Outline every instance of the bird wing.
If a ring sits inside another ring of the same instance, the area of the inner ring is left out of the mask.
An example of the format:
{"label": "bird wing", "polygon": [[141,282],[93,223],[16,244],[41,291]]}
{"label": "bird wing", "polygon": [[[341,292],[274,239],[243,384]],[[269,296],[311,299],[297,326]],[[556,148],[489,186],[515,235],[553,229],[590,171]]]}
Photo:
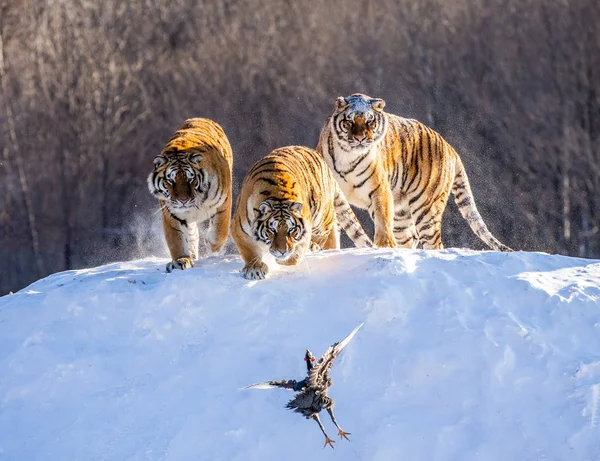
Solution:
{"label": "bird wing", "polygon": [[314,364],[308,375],[308,384],[312,387],[321,385],[324,378],[332,368],[334,360],[351,340],[357,332],[363,325],[362,323],[355,328],[352,332],[339,342],[335,343],[327,349],[320,359]]}

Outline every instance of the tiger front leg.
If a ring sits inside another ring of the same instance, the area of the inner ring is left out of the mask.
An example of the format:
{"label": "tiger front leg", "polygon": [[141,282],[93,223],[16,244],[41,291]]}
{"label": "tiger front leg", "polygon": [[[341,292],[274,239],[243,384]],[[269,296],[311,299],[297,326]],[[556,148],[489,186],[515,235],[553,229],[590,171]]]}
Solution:
{"label": "tiger front leg", "polygon": [[340,249],[340,232],[339,227],[337,222],[334,222],[330,232],[327,236],[324,243],[321,245],[324,250],[336,249]]}
{"label": "tiger front leg", "polygon": [[311,253],[329,249],[339,249],[339,231],[337,228],[336,223],[333,224],[332,230],[325,234],[325,236],[317,236],[313,235],[308,248]]}
{"label": "tiger front leg", "polygon": [[198,234],[198,230],[195,223],[188,224],[185,220],[177,218],[167,209],[166,205],[162,205],[162,218],[164,235],[169,249],[172,260],[166,266],[166,272],[169,273],[174,269],[179,269],[183,270],[194,266],[194,260],[197,256]]}
{"label": "tiger front leg", "polygon": [[297,265],[300,260],[302,259],[302,255],[294,254],[291,255],[291,256],[284,260],[276,260],[277,264],[285,266],[292,266]]}
{"label": "tiger front leg", "polygon": [[241,271],[243,277],[249,280],[260,280],[265,279],[268,272],[268,266],[263,260],[263,252],[259,246],[242,228],[239,216],[237,216],[231,231],[233,239],[237,247],[244,262],[244,266]]}
{"label": "tiger front leg", "polygon": [[307,241],[306,243],[302,243],[297,245],[291,255],[287,259],[283,260],[275,260],[280,265],[289,266],[293,266],[298,264],[302,259],[307,252],[310,246],[311,242]]}
{"label": "tiger front leg", "polygon": [[313,241],[311,241],[310,246],[309,248],[310,252],[318,252],[322,250],[321,246],[317,243]]}
{"label": "tiger front leg", "polygon": [[222,206],[218,208],[216,213],[211,220],[207,238],[212,252],[215,253],[219,251],[226,242],[230,226],[231,206],[231,199],[229,198]]}
{"label": "tiger front leg", "polygon": [[243,277],[249,280],[262,280],[266,278],[269,270],[267,265],[263,260],[263,254],[257,247],[242,247],[238,244],[241,256],[245,264],[241,272]]}
{"label": "tiger front leg", "polygon": [[268,266],[261,259],[256,261],[246,263],[241,272],[244,278],[251,280],[261,280],[265,279],[268,273]]}
{"label": "tiger front leg", "polygon": [[383,248],[387,247],[392,248],[396,248],[396,241],[393,234],[393,224],[394,208],[392,192],[387,181],[383,178],[370,194],[371,201],[368,208],[370,215],[374,222],[375,231],[374,240],[374,244],[378,247]]}

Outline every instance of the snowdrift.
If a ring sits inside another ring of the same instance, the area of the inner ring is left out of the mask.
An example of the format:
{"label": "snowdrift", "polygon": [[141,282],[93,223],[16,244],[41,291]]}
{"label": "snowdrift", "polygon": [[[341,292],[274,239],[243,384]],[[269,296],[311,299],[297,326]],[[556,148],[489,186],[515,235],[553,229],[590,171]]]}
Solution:
{"label": "snowdrift", "polygon": [[[519,460],[600,460],[600,261],[530,253],[503,253],[448,250],[438,252],[366,249],[322,252],[308,256],[299,267],[275,269],[266,281],[249,282],[240,277],[241,260],[236,256],[209,257],[190,270],[164,274],[165,259],[149,259],[55,274],[15,294],[0,298],[0,460],[246,460]],[[364,325],[337,360],[332,372],[336,416],[342,428],[351,433],[350,441],[340,440],[325,411],[321,418],[330,436],[336,439],[335,450],[323,449],[323,437],[316,423],[283,408],[292,394],[282,390],[237,390],[245,385],[271,379],[303,378],[305,348],[319,355],[332,343],[341,339],[363,321]]]}

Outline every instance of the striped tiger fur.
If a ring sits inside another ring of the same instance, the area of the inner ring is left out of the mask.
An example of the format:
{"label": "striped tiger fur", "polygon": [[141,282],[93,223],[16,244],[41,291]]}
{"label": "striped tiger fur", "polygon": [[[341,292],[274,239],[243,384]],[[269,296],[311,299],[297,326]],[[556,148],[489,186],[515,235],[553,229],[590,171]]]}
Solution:
{"label": "striped tiger fur", "polygon": [[154,169],[150,174],[147,181],[150,192],[159,200],[162,215],[163,229],[172,260],[167,264],[166,271],[171,272],[174,268],[185,269],[193,266],[198,256],[199,232],[198,224],[209,221],[207,239],[213,252],[218,252],[227,239],[232,205],[232,151],[228,140],[222,128],[215,122],[202,118],[193,118],[187,120],[174,134],[154,161]]}
{"label": "striped tiger fur", "polygon": [[269,270],[262,258],[269,252],[278,263],[284,265],[296,265],[309,249],[339,249],[339,224],[357,246],[373,246],[370,240],[364,232],[350,206],[340,190],[329,168],[316,151],[305,147],[291,146],[277,149],[256,163],[245,177],[236,205],[231,232],[245,264],[241,274],[248,279],[264,279]]}
{"label": "striped tiger fur", "polygon": [[374,244],[380,247],[399,247],[415,248],[420,242],[425,249],[443,249],[441,235],[442,216],[451,191],[454,195],[459,210],[477,236],[493,250],[512,251],[491,234],[477,210],[464,166],[456,151],[438,133],[415,120],[406,119],[383,111],[385,104],[384,100],[360,94],[354,94],[348,97],[338,97],[334,111],[322,129],[317,150],[325,159],[349,202],[358,207],[368,209],[375,226]]}

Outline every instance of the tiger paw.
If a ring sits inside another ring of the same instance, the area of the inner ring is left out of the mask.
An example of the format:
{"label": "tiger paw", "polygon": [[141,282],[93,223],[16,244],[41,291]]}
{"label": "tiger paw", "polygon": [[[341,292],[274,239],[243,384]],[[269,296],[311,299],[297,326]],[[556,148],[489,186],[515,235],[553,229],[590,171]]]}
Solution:
{"label": "tiger paw", "polygon": [[291,256],[284,260],[276,260],[276,261],[279,265],[290,266],[296,265],[300,260],[302,255],[295,253],[294,252]]}
{"label": "tiger paw", "polygon": [[182,270],[194,267],[194,261],[189,257],[182,257],[167,263],[166,268],[166,273],[171,273],[175,269],[180,269]]}
{"label": "tiger paw", "polygon": [[318,244],[314,242],[310,242],[310,246],[309,248],[311,252],[318,252],[322,250],[322,249]]}
{"label": "tiger paw", "polygon": [[396,248],[397,246],[394,238],[391,236],[383,235],[385,236],[375,236],[374,242],[376,247],[383,248]]}
{"label": "tiger paw", "polygon": [[268,272],[268,266],[263,262],[259,262],[252,265],[247,265],[242,269],[242,273],[243,277],[249,280],[260,280],[265,279]]}

